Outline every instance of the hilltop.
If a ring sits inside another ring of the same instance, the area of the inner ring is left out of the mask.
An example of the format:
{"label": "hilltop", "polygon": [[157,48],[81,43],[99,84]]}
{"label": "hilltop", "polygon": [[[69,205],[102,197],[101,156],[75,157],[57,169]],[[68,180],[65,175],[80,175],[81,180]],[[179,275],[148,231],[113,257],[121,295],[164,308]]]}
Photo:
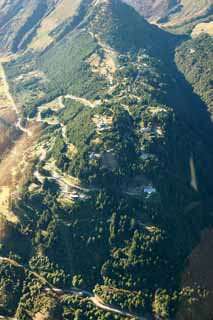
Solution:
{"label": "hilltop", "polygon": [[[15,0],[12,2],[8,0],[0,0],[0,7],[1,14],[0,19],[0,40],[2,44],[0,52],[2,54],[26,50],[27,49],[37,51],[44,50],[51,45],[65,34],[75,28],[82,19],[84,15],[86,8],[91,5],[92,0],[47,0],[43,1],[39,0]],[[192,1],[186,0],[178,1],[159,0],[151,1],[147,0],[143,1],[139,0],[126,0],[127,3],[131,5],[143,16],[150,21],[156,23],[161,27],[165,27],[180,33],[183,32],[190,32],[198,23],[211,21],[212,13],[212,0],[200,0]]]}
{"label": "hilltop", "polygon": [[[94,320],[132,318],[146,319],[153,317],[164,319],[174,319],[177,310],[189,316],[194,307],[191,303],[193,294],[203,303],[210,292],[207,285],[201,288],[192,283],[187,287],[180,281],[189,257],[200,240],[200,233],[206,228],[211,228],[213,178],[212,174],[213,148],[209,98],[196,85],[196,67],[192,78],[185,63],[185,57],[192,44],[183,42],[185,38],[174,35],[149,23],[130,6],[118,0],[73,1],[73,8],[60,18],[62,7],[67,9],[67,1],[47,2],[47,9],[35,20],[18,20],[23,26],[15,43],[11,35],[5,52],[10,54],[2,59],[1,93],[15,117],[9,116],[10,126],[18,131],[18,135],[0,163],[1,210],[0,241],[0,315],[5,316],[14,316],[18,319],[90,319]],[[208,38],[204,37],[193,45],[199,50],[210,43]],[[8,1],[5,11],[8,19],[10,8]],[[12,19],[23,13],[21,9]],[[203,57],[196,63],[203,65]]]}

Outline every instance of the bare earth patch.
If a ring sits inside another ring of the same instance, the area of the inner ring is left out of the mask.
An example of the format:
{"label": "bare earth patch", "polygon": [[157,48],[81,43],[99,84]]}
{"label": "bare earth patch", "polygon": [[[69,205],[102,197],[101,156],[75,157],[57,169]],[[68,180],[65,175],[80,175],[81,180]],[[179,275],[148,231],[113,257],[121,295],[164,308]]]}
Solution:
{"label": "bare earth patch", "polygon": [[202,33],[206,33],[210,35],[211,36],[213,36],[213,21],[212,21],[208,23],[201,23],[197,25],[196,26],[193,30],[192,33],[192,37],[196,37],[200,35]]}
{"label": "bare earth patch", "polygon": [[92,120],[96,125],[101,122],[106,124],[108,125],[112,125],[113,119],[113,117],[106,116],[96,115],[95,115]]}
{"label": "bare earth patch", "polygon": [[10,97],[9,99],[7,89],[5,86],[4,74],[4,70],[0,61],[0,117],[6,121],[12,124],[17,122],[17,116],[13,109],[12,103]]}
{"label": "bare earth patch", "polygon": [[99,145],[103,143],[103,140],[99,137],[97,137],[95,138],[90,142],[94,145]]}
{"label": "bare earth patch", "polygon": [[9,205],[11,198],[14,194],[25,181],[30,164],[30,162],[34,156],[33,149],[33,145],[39,136],[40,130],[38,126],[33,125],[30,129],[32,133],[31,137],[25,134],[24,134],[17,139],[15,144],[5,155],[3,159],[0,163],[0,213],[4,215],[8,220],[14,223],[18,223],[18,218],[9,210]]}
{"label": "bare earth patch", "polygon": [[102,41],[98,35],[91,32],[90,33],[90,34],[95,41],[97,41],[98,45],[102,48],[103,52],[103,58],[102,58],[96,53],[95,52],[92,56],[91,55],[87,61],[91,66],[93,72],[98,73],[103,76],[105,77],[111,82],[113,81],[114,75],[117,69],[117,52],[114,50],[104,42]]}
{"label": "bare earth patch", "polygon": [[16,224],[19,221],[16,215],[11,211],[11,206],[10,208],[11,202],[11,196],[9,187],[5,186],[1,188],[0,189],[0,215],[2,215],[9,221]]}
{"label": "bare earth patch", "polygon": [[77,147],[73,144],[68,144],[68,148],[67,153],[68,157],[71,158],[77,154],[78,152],[78,151]]}

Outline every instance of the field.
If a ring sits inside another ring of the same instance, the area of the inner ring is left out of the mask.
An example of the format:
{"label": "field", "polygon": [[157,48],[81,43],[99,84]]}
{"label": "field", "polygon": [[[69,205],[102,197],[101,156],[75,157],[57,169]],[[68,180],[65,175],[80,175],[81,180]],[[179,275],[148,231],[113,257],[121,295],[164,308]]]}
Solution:
{"label": "field", "polygon": [[212,36],[213,36],[213,20],[212,22],[206,23],[201,23],[197,25],[196,26],[193,30],[192,33],[192,37],[196,37],[200,35],[202,33],[207,33]]}

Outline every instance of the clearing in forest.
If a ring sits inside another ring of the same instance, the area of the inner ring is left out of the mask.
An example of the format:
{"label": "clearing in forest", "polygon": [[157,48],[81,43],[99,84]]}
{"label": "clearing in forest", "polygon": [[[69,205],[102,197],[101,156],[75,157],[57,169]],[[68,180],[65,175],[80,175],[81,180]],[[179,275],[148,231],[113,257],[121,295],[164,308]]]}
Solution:
{"label": "clearing in forest", "polygon": [[197,26],[193,29],[192,34],[192,36],[193,38],[198,36],[202,33],[206,33],[210,35],[211,36],[213,36],[213,21],[205,23],[200,23],[196,25]]}
{"label": "clearing in forest", "polygon": [[11,210],[11,199],[10,188],[6,186],[0,188],[0,215],[2,215],[9,221],[13,223],[18,223],[18,221],[19,221],[17,217]]}

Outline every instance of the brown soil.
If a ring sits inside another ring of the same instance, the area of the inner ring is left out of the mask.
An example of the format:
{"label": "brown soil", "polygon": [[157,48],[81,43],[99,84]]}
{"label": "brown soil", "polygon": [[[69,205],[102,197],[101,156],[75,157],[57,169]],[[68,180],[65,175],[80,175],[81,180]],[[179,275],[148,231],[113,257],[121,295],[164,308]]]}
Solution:
{"label": "brown soil", "polygon": [[[5,156],[3,160],[1,161],[0,166],[0,187],[7,186],[13,189],[20,183],[20,179],[24,178],[23,169],[24,171],[24,165],[27,159],[33,156],[32,152],[31,154],[33,144],[37,139],[40,133],[40,129],[38,125],[32,125],[29,129],[33,134],[30,136],[23,134],[19,137],[15,144]],[[22,166],[19,165],[22,164]]]}
{"label": "brown soil", "polygon": [[12,198],[17,198],[19,195],[18,191],[21,186],[26,183],[27,178],[31,172],[32,165],[32,161],[35,156],[35,144],[40,134],[40,128],[37,124],[33,124],[29,129],[32,135],[23,134],[17,139],[13,147],[4,155],[3,159],[0,163],[0,216],[2,216],[12,223],[18,223],[19,219],[18,218],[11,209],[11,202]]}

